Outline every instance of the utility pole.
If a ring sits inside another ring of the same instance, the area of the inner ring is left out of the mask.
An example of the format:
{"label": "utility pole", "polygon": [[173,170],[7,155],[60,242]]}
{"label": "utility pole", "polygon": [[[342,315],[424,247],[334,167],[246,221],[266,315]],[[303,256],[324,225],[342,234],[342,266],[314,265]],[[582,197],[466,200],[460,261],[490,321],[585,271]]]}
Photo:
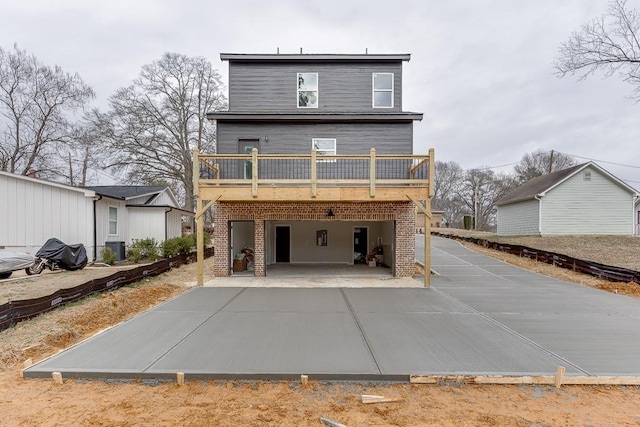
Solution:
{"label": "utility pole", "polygon": [[552,171],[553,160],[554,150],[551,150],[550,155],[548,171],[548,173],[551,173]]}

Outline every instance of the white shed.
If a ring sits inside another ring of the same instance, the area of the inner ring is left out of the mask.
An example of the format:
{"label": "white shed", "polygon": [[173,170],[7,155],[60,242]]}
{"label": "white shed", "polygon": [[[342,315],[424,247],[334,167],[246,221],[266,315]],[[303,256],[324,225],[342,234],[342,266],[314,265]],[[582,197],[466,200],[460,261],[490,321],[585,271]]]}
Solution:
{"label": "white shed", "polygon": [[130,245],[133,240],[152,238],[159,242],[182,235],[182,222],[184,217],[193,217],[194,213],[181,209],[173,194],[167,186],[93,186],[87,188],[95,191],[98,199],[96,206],[96,233],[98,245],[97,249],[98,253],[106,246],[110,246],[121,257],[126,246]]}
{"label": "white shed", "polygon": [[583,235],[590,234],[631,235],[635,233],[637,215],[635,206],[638,198],[637,191],[593,162],[589,162],[535,178],[527,182],[497,202],[497,234],[502,236],[513,235]]}
{"label": "white shed", "polygon": [[86,248],[89,259],[93,259],[94,253],[93,214],[93,204],[96,193],[89,189],[79,188],[20,175],[0,171],[0,249],[16,252],[25,252],[33,254],[50,238],[55,237],[68,244],[82,243]]}

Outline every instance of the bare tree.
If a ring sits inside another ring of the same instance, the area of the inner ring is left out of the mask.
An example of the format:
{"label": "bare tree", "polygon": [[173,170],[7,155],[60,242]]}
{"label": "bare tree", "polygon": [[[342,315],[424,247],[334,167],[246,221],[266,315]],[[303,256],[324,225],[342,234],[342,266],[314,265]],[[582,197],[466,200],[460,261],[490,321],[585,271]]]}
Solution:
{"label": "bare tree", "polygon": [[573,32],[568,41],[562,44],[559,49],[559,56],[554,65],[558,76],[563,77],[568,74],[573,75],[578,74],[581,80],[598,71],[602,71],[607,78],[618,73],[624,80],[635,87],[631,96],[640,102],[640,15],[637,9],[626,9],[626,0],[612,0],[609,4],[605,14],[583,25],[580,31]]}
{"label": "bare tree", "polygon": [[570,167],[576,164],[574,158],[565,154],[556,152],[553,150],[549,151],[537,150],[531,153],[526,153],[522,158],[519,163],[514,166],[514,171],[516,176],[516,180],[521,184],[526,182],[533,178]]}
{"label": "bare tree", "polygon": [[41,175],[53,178],[60,178],[61,165],[57,160],[55,154],[73,141],[74,131],[69,117],[85,106],[94,96],[93,90],[83,82],[79,75],[66,73],[58,65],[52,68],[39,62],[35,56],[30,55],[14,46],[14,51],[6,51],[0,48],[0,170],[26,175],[31,170],[39,171]]}
{"label": "bare tree", "polygon": [[455,196],[464,176],[464,171],[458,163],[451,161],[447,162],[435,161],[435,172],[434,195],[431,206],[433,210],[439,210],[443,211],[443,218],[448,226],[457,227],[461,226],[463,216],[465,212],[460,209],[460,205],[454,196]]}
{"label": "bare tree", "polygon": [[159,60],[143,66],[140,75],[130,86],[120,89],[110,97],[110,110],[104,114],[94,112],[93,121],[99,130],[100,138],[111,147],[113,157],[111,166],[125,174],[129,182],[147,184],[160,181],[170,182],[183,202],[184,209],[194,209],[192,173],[192,149],[196,147],[203,152],[215,152],[215,127],[206,120],[206,113],[227,108],[220,75],[204,57],[191,58],[177,53],[167,53]]}

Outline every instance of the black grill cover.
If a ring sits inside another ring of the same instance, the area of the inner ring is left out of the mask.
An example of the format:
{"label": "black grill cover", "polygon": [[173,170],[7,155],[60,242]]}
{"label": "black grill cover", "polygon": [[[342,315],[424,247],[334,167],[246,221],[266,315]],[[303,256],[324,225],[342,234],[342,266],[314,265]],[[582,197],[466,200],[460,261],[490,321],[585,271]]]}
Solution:
{"label": "black grill cover", "polygon": [[67,245],[61,241],[55,238],[51,238],[40,248],[36,254],[37,258],[55,261],[61,268],[68,270],[76,270],[84,268],[88,261],[85,248],[83,244]]}

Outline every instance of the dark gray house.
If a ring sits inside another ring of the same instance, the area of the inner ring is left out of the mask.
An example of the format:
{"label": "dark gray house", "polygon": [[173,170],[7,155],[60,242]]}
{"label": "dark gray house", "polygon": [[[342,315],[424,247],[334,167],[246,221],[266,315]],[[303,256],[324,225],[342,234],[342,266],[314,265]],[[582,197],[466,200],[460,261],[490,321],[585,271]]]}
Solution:
{"label": "dark gray house", "polygon": [[275,263],[353,264],[376,248],[383,248],[383,261],[395,276],[411,276],[414,271],[415,247],[415,200],[429,199],[429,176],[433,155],[413,155],[413,122],[422,119],[422,113],[402,111],[402,65],[411,58],[406,54],[223,54],[220,59],[229,63],[229,111],[208,114],[217,126],[217,154],[200,154],[199,199],[215,201],[215,276],[232,274],[234,256],[246,246],[255,249],[255,276],[268,274],[268,266]]}

